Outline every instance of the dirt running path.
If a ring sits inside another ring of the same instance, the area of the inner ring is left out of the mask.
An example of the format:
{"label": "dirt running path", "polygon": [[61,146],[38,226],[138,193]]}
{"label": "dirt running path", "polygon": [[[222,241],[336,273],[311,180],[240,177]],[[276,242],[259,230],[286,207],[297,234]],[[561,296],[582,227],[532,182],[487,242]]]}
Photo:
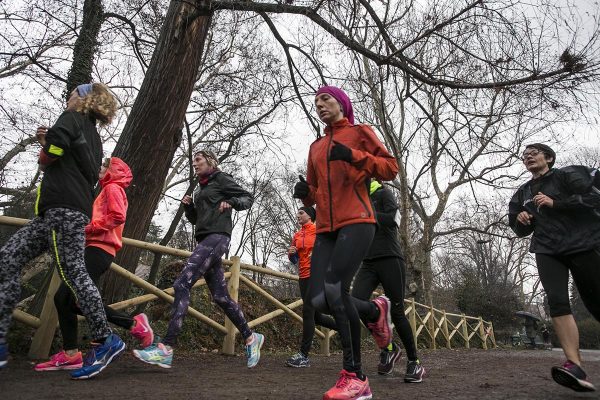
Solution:
{"label": "dirt running path", "polygon": [[[71,399],[85,400],[89,399],[140,400],[144,399],[183,400],[223,399],[252,400],[282,399],[287,400],[321,399],[324,391],[334,384],[341,364],[341,355],[337,354],[330,357],[313,356],[311,368],[293,369],[282,366],[286,356],[266,353],[256,369],[248,370],[245,366],[245,358],[241,356],[231,357],[214,354],[194,354],[176,357],[173,369],[167,370],[140,363],[129,354],[124,355],[97,377],[88,381],[70,381],[66,372],[35,373],[29,360],[21,358],[11,359],[7,368],[0,372],[0,399],[12,400]],[[563,353],[550,351],[466,350],[422,351],[422,360],[429,374],[423,384],[405,384],[402,380],[405,359],[390,378],[376,375],[377,353],[365,354],[365,365],[375,399],[582,399],[599,398],[597,393],[580,394],[556,385],[550,377],[550,367],[561,362]],[[586,354],[585,368],[595,386],[600,387],[600,353]]]}

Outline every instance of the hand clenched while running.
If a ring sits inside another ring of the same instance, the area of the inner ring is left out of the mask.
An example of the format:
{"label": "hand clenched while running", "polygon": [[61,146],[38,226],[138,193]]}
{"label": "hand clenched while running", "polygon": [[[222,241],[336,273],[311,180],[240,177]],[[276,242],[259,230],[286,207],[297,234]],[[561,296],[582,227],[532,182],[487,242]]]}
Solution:
{"label": "hand clenched while running", "polygon": [[193,200],[191,196],[187,195],[185,195],[182,199],[181,201],[182,203],[187,205],[191,205],[193,204]]}
{"label": "hand clenched while running", "polygon": [[553,199],[546,195],[541,192],[537,192],[539,193],[533,197],[534,204],[539,208],[539,207],[546,206],[550,208],[553,208],[554,203]]}
{"label": "hand clenched while running", "polygon": [[533,215],[529,213],[526,211],[521,211],[517,216],[517,221],[523,225],[531,225],[531,223],[533,219]]}
{"label": "hand clenched while running", "polygon": [[225,201],[222,201],[219,207],[219,210],[222,214],[225,210],[233,208],[232,207],[232,205]]}

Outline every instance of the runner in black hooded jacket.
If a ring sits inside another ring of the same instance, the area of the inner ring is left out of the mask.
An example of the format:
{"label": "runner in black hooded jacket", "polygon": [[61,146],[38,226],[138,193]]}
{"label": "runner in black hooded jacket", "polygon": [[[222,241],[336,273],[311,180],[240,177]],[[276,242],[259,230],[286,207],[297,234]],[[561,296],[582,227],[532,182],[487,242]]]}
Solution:
{"label": "runner in black hooded jacket", "polygon": [[552,368],[552,376],[556,382],[578,391],[591,391],[596,389],[586,378],[586,374],[581,368],[581,358],[579,352],[579,335],[569,304],[568,282],[570,273],[586,307],[596,319],[600,321],[600,228],[600,190],[594,186],[597,171],[583,166],[571,166],[560,169],[552,169],[556,156],[554,152],[548,145],[536,143],[526,147],[522,158],[528,171],[532,173],[532,179],[521,186],[513,196],[509,204],[509,223],[514,232],[521,238],[533,233],[530,249],[536,256],[536,262],[541,282],[547,295],[553,324],[567,359],[563,366]]}
{"label": "runner in black hooded jacket", "polygon": [[[367,301],[380,283],[386,295],[389,299],[391,304],[391,317],[397,332],[407,352],[407,371],[404,377],[406,383],[421,383],[425,372],[418,358],[414,337],[408,320],[404,311],[404,294],[406,279],[406,271],[398,236],[396,216],[398,205],[391,191],[374,179],[370,186],[370,197],[376,216],[378,227],[368,252],[353,281],[352,296]],[[381,350],[378,368],[378,373],[382,375],[388,375],[392,374],[395,363],[400,359],[401,351],[398,344],[391,342],[388,347]],[[363,319],[365,325],[369,322]]]}

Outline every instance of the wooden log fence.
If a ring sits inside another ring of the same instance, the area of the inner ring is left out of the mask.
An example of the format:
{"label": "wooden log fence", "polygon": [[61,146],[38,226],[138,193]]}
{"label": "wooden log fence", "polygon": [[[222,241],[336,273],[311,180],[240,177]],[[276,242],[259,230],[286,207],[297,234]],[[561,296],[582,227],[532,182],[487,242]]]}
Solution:
{"label": "wooden log fence", "polygon": [[[417,345],[421,343],[432,349],[439,347],[452,348],[453,343],[468,348],[475,344],[485,349],[496,346],[492,322],[485,321],[480,317],[475,317],[449,313],[429,305],[419,304],[413,299],[405,299],[405,310]],[[273,296],[256,282],[244,275],[242,271],[254,272],[282,279],[298,281],[298,276],[258,266],[242,263],[239,257],[223,260],[223,266],[230,269],[225,274],[228,284],[228,290],[234,300],[238,300],[240,283],[273,304],[276,309],[247,323],[252,329],[285,313],[302,326],[302,317],[293,310],[303,305],[302,298],[289,304],[285,304]],[[36,329],[28,356],[35,359],[47,358],[57,327],[56,311],[54,307],[53,296],[61,280],[55,272],[45,297],[45,302],[40,316],[36,317],[18,309],[13,312],[14,320]],[[173,303],[174,288],[160,289],[113,262],[110,269],[143,290],[146,294],[112,304],[114,309],[123,309],[136,306],[157,300]],[[222,352],[226,354],[234,354],[237,329],[226,317],[224,326],[190,306],[187,311],[188,315],[208,325],[224,335]],[[123,244],[158,253],[185,258],[190,256],[191,252],[123,237]],[[335,332],[322,327],[314,332],[321,342],[321,353],[329,356],[330,340]],[[27,223],[27,219],[0,216],[0,225],[22,226]],[[199,279],[192,288],[197,288],[207,284],[203,279]]]}

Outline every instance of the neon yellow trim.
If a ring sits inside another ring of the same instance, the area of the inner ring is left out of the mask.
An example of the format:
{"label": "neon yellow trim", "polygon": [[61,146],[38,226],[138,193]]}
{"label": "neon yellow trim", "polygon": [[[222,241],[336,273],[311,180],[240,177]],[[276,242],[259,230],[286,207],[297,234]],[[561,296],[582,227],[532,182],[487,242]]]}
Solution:
{"label": "neon yellow trim", "polygon": [[57,156],[61,156],[64,154],[64,150],[61,148],[51,144],[48,150],[49,153]]}
{"label": "neon yellow trim", "polygon": [[77,296],[75,291],[71,285],[70,284],[65,275],[61,264],[60,261],[57,243],[56,236],[56,231],[52,229],[52,235],[54,251],[58,269],[58,271],[63,281],[71,291],[73,294],[77,302]]}
{"label": "neon yellow trim", "polygon": [[37,217],[39,214],[39,203],[41,195],[41,182],[37,189],[36,198],[34,205],[34,213]]}
{"label": "neon yellow trim", "polygon": [[370,193],[368,194],[372,194],[379,188],[383,186],[378,182],[379,181],[373,180],[370,185]]}

